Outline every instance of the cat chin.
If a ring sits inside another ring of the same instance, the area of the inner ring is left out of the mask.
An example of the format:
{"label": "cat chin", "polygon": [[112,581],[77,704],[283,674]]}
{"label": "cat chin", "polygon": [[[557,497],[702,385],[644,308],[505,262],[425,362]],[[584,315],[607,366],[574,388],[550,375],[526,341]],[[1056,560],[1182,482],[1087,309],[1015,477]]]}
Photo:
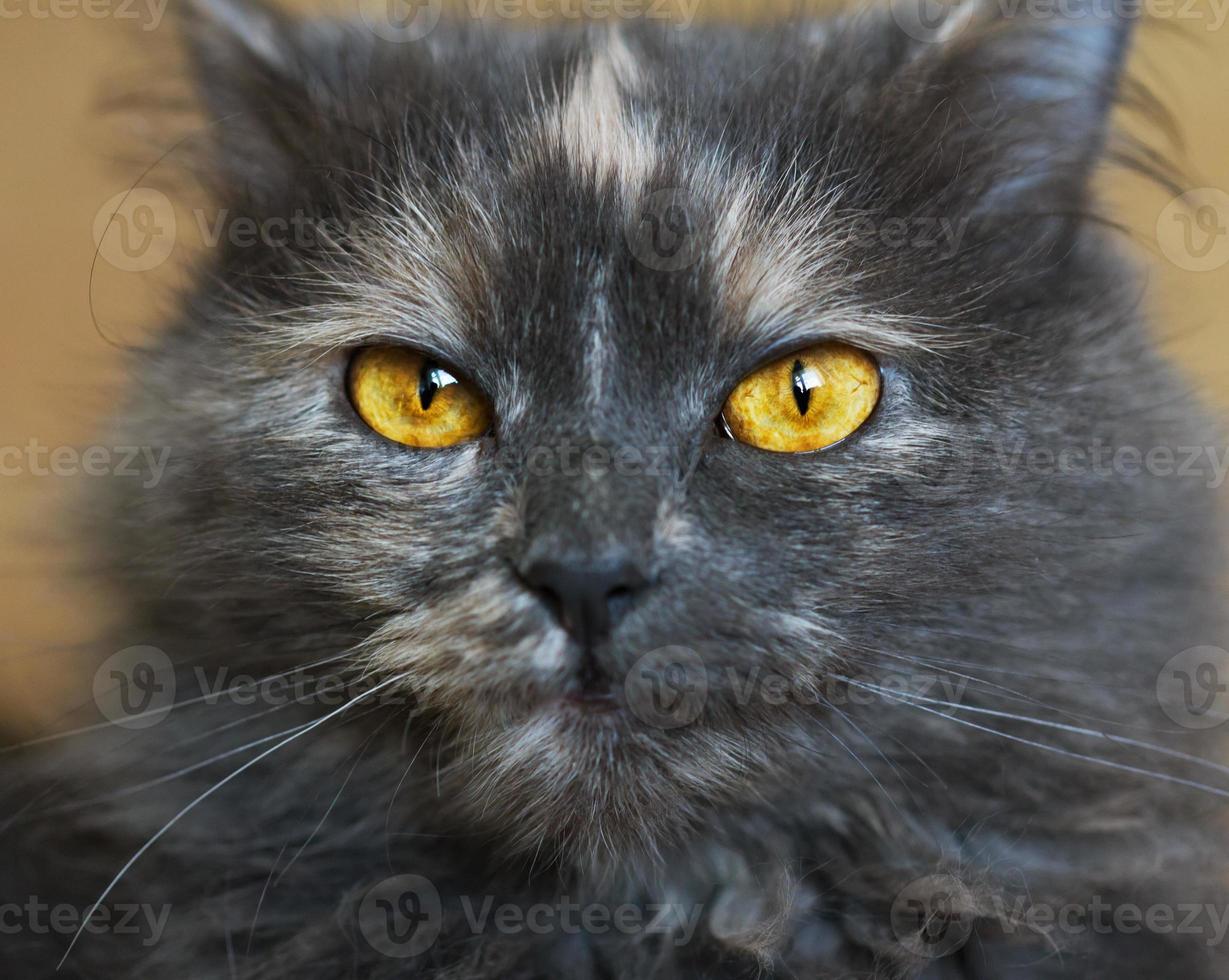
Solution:
{"label": "cat chin", "polygon": [[544,704],[534,715],[504,728],[459,736],[443,773],[442,799],[448,804],[449,816],[490,832],[501,850],[511,855],[543,855],[587,873],[603,876],[607,870],[643,861],[650,865],[661,852],[685,844],[702,824],[706,805],[745,785],[746,769],[717,754],[700,738],[662,739],[639,732],[620,711],[590,711],[561,700]]}

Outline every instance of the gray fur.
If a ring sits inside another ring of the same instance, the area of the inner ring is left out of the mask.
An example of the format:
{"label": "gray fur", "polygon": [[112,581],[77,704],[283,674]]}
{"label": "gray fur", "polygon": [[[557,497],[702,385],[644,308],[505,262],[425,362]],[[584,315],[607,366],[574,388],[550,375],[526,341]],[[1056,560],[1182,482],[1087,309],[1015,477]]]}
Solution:
{"label": "gray fur", "polygon": [[[1146,933],[1041,938],[1004,928],[1003,903],[1226,903],[1217,815],[1225,774],[1137,743],[1212,758],[1213,736],[1177,731],[1155,702],[1157,672],[1183,648],[1218,642],[1216,533],[1210,494],[1198,479],[1040,471],[1012,448],[1214,446],[1197,406],[1156,353],[1140,314],[1138,275],[1092,217],[1088,177],[1103,152],[1127,27],[983,19],[942,45],[910,41],[884,13],[835,19],[818,32],[730,29],[505,32],[446,22],[421,44],[384,44],[355,24],[292,22],[269,12],[201,2],[187,19],[192,63],[219,137],[210,170],[223,201],[257,219],[306,210],[344,231],[311,248],[224,249],[206,266],[157,344],[139,354],[125,441],[172,448],[167,473],[154,489],[116,488],[104,547],[109,572],[126,587],[128,621],[116,644],[153,643],[173,656],[185,701],[202,669],[270,675],[331,656],[355,676],[403,677],[395,703],[362,703],[279,750],[197,805],[121,878],[109,900],[171,905],[165,936],[151,947],[88,932],[73,947],[64,975],[98,977],[732,978],[737,977],[1224,977],[1225,955],[1196,939]],[[6,893],[90,905],[128,858],[184,806],[257,753],[255,748],[136,793],[105,796],[320,717],[332,707],[185,705],[143,734],[103,732],[24,756],[2,841]],[[655,578],[598,656],[608,677],[624,679],[647,651],[680,644],[701,656],[709,695],[697,722],[658,730],[632,716],[565,715],[545,707],[574,681],[568,641],[514,571],[533,554],[597,553],[614,545],[637,553]],[[830,336],[876,353],[885,372],[883,404],[858,436],[820,455],[770,455],[725,438],[714,423],[730,387],[767,357]],[[369,432],[347,403],[342,376],[351,351],[370,342],[407,342],[454,365],[488,392],[498,417],[491,437],[450,450],[412,451]],[[461,898],[525,906],[566,896],[601,904],[676,902],[701,913],[695,935],[473,934]],[[372,883],[405,872],[429,877],[443,896],[442,938],[418,958],[388,959],[362,940],[354,911]],[[892,904],[911,881],[941,871],[962,881],[975,938],[944,959],[919,958],[893,927]],[[679,187],[701,249],[677,272],[638,261],[628,237],[651,192]],[[72,936],[21,934],[0,948],[10,977],[49,976]],[[952,684],[964,706],[1068,726],[1048,727],[919,699],[848,696],[919,674]],[[961,221],[960,239],[892,247],[875,234],[889,219]],[[577,452],[636,450],[643,465],[577,471]],[[755,687],[773,674],[794,692],[780,704]]]}

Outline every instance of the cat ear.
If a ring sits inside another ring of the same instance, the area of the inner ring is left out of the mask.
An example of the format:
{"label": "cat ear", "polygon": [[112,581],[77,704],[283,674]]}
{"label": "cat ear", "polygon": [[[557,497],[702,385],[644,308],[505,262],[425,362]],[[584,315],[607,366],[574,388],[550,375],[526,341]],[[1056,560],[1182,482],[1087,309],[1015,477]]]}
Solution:
{"label": "cat ear", "polygon": [[1121,13],[1118,5],[1089,0],[1038,3],[1028,0],[970,0],[946,8],[931,0],[892,0],[893,20],[909,39],[897,82],[907,90],[929,92],[924,106],[914,106],[914,128],[925,122],[919,135],[939,151],[943,170],[976,196],[978,210],[997,214],[1035,217],[1051,231],[1086,212],[1090,178],[1107,145],[1110,112],[1116,103],[1134,19]]}
{"label": "cat ear", "polygon": [[311,159],[318,132],[337,111],[330,101],[329,61],[324,50],[313,52],[309,24],[291,17],[260,0],[189,0],[178,9],[190,75],[207,117],[207,127],[221,156],[214,166],[253,189],[285,180],[298,164]]}
{"label": "cat ear", "polygon": [[271,91],[284,93],[297,86],[293,71],[296,26],[286,15],[259,0],[188,0],[179,10],[181,27],[191,68],[201,96],[209,108],[222,116],[248,109],[253,96],[266,97]]}

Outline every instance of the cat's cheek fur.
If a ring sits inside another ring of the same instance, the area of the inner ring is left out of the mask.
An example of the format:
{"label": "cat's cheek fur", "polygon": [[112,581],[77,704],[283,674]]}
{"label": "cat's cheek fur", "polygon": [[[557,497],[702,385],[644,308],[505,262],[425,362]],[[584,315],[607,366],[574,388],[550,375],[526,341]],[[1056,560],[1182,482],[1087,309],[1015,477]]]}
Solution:
{"label": "cat's cheek fur", "polygon": [[[320,661],[399,696],[334,704],[183,699],[162,726],[136,733],[101,730],[21,766],[4,828],[5,887],[88,909],[124,862],[154,839],[110,897],[173,904],[164,939],[151,948],[84,933],[68,967],[100,977],[421,977],[436,980],[740,980],[755,976],[904,978],[1225,977],[1225,951],[1175,935],[1027,935],[1004,915],[1017,904],[1226,902],[1224,829],[1214,815],[1216,732],[1175,731],[1156,703],[1157,674],[1173,654],[1224,635],[1214,587],[1222,564],[1207,486],[1143,473],[1050,472],[1033,457],[1102,439],[1118,447],[1220,443],[1155,351],[1138,309],[1138,277],[1101,235],[1089,191],[1129,32],[1112,17],[1013,19],[988,2],[962,5],[936,40],[916,41],[885,11],[831,19],[819,30],[706,28],[512,32],[445,22],[420,44],[381,43],[359,23],[303,22],[234,0],[195,0],[188,14],[190,63],[215,126],[214,189],[236,212],[259,218],[301,209],[347,231],[321,248],[222,248],[152,350],[141,352],[123,442],[172,449],[156,487],[113,486],[101,550],[126,612],[114,646],[160,645],[188,678],[296,674]],[[761,452],[717,435],[717,416],[732,387],[767,360],[828,338],[856,345],[881,361],[884,398],[863,429],[829,452],[799,457]],[[496,422],[486,438],[440,451],[413,451],[370,432],[345,399],[345,364],[356,348],[403,343],[457,368],[490,398]],[[612,711],[576,708],[577,648],[525,576],[534,556],[591,559],[612,549],[642,565],[646,584],[589,664],[617,688]],[[680,903],[690,924],[667,938],[482,932],[463,917],[460,903],[557,904],[569,896],[609,908],[627,900]],[[415,959],[388,958],[360,936],[359,908],[372,885],[402,872],[430,878],[444,905],[439,941]],[[683,646],[703,663],[703,709],[685,725],[646,725],[621,688],[647,653]],[[975,929],[965,950],[932,962],[907,942],[892,911],[914,881],[957,876]],[[0,947],[14,977],[49,975],[61,936],[27,934]],[[683,238],[645,249],[652,218]],[[1087,724],[1141,738],[1101,738]]]}

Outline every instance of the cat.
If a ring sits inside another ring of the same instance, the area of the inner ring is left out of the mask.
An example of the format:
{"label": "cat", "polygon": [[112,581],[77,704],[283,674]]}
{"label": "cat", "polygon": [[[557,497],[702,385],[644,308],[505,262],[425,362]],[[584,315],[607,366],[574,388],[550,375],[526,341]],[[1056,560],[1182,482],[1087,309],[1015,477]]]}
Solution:
{"label": "cat", "polygon": [[182,15],[191,75],[209,117],[209,174],[220,202],[261,225],[306,214],[314,234],[286,243],[219,241],[154,343],[134,355],[132,399],[116,425],[128,444],[169,449],[165,474],[150,487],[118,480],[96,503],[98,556],[124,594],[124,621],[100,670],[99,718],[84,731],[5,752],[0,955],[5,977],[306,978],[886,978],[1225,977],[1224,775],[1208,701],[1219,699],[1218,521],[1208,481],[1158,472],[1149,451],[1216,446],[1216,428],[1157,350],[1140,304],[1142,273],[1099,216],[1091,182],[1103,160],[1151,165],[1111,128],[1133,19],[1090,7],[1032,18],[973,0],[930,18],[905,5],[765,26],[619,24],[514,29],[445,18],[424,32],[405,21],[298,19],[250,0],[194,0]]}

